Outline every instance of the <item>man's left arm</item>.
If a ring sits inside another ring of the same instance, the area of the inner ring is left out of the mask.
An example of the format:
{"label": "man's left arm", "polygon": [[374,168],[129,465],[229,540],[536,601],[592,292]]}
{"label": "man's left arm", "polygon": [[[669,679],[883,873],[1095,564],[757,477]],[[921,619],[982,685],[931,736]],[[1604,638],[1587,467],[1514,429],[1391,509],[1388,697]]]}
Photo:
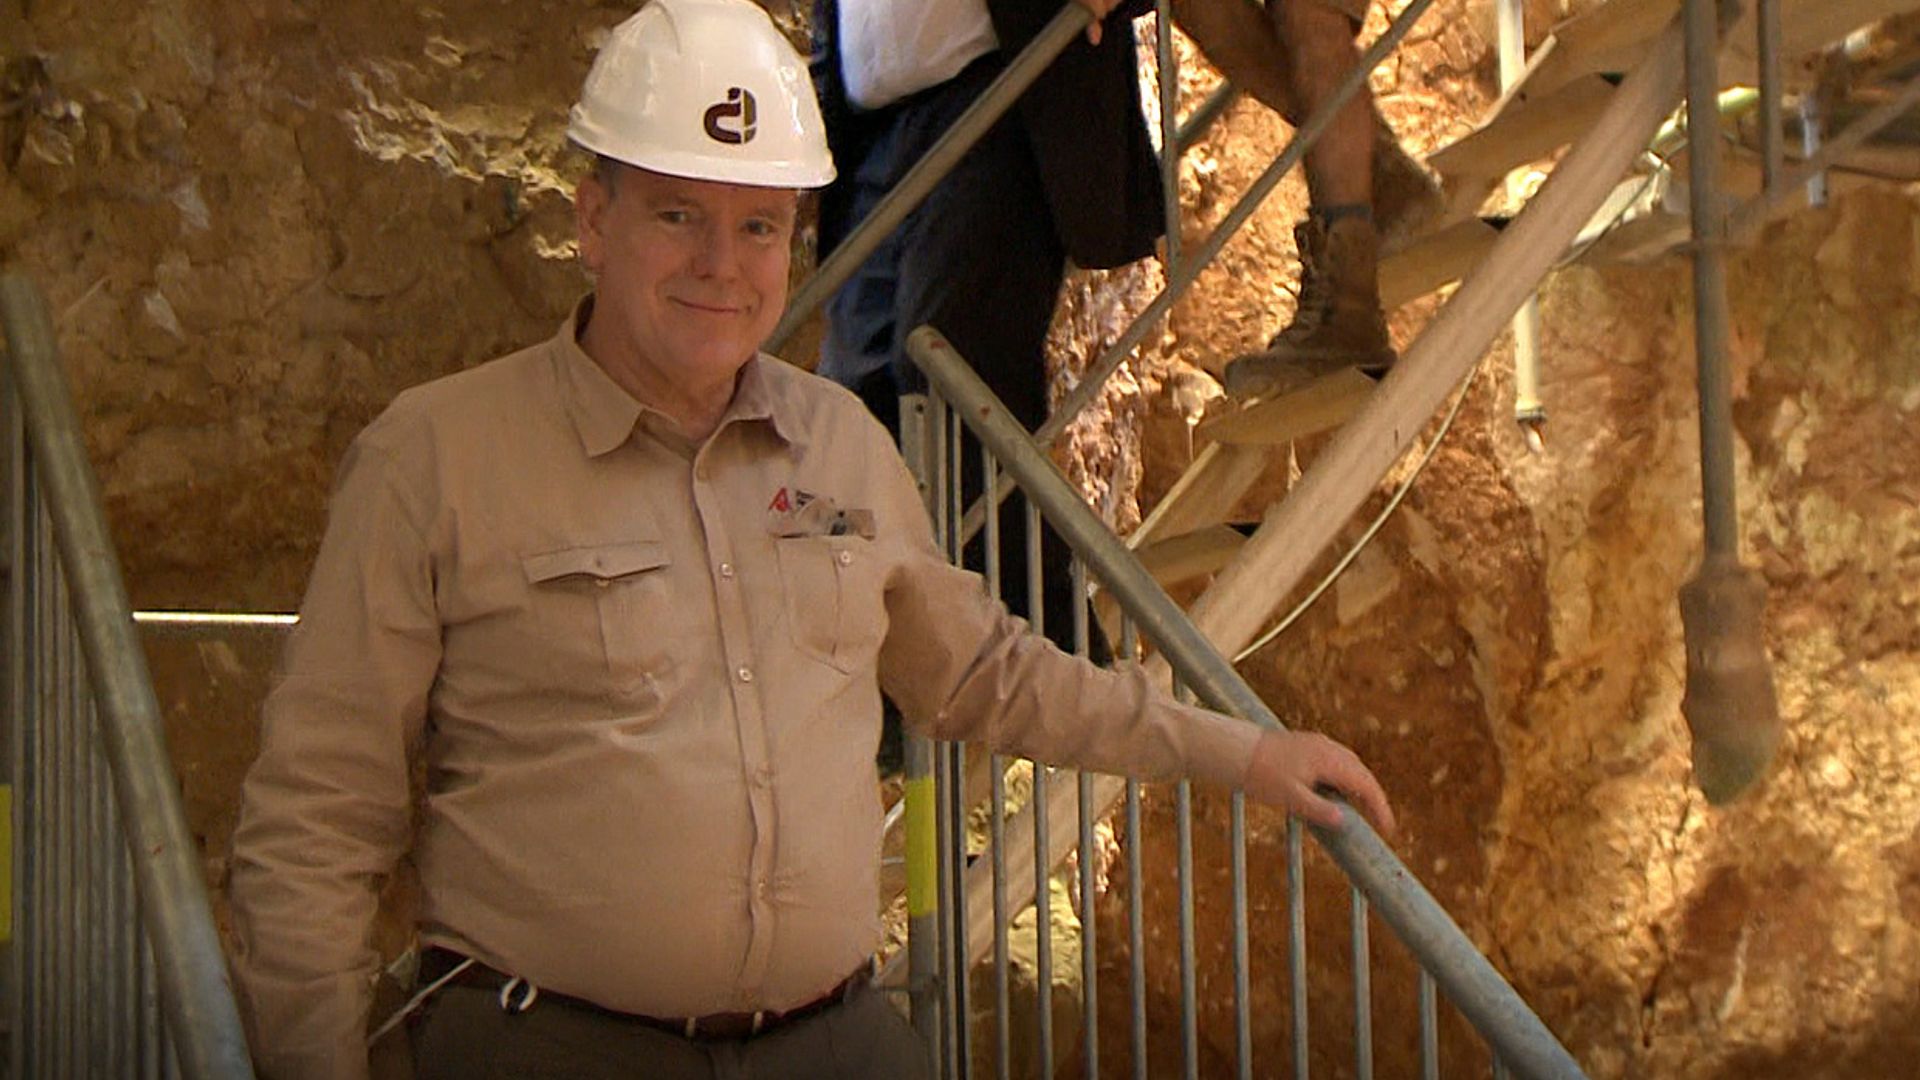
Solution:
{"label": "man's left arm", "polygon": [[935,738],[983,741],[997,750],[1055,764],[1149,780],[1189,779],[1242,787],[1257,801],[1272,803],[1317,824],[1338,825],[1340,810],[1315,790],[1323,785],[1344,793],[1384,832],[1393,829],[1391,810],[1377,780],[1353,752],[1330,738],[1309,732],[1265,731],[1246,721],[1174,702],[1134,663],[1106,669],[1062,652],[986,595],[978,576],[947,564],[935,547],[911,479],[902,465],[884,516],[913,550],[887,586],[889,631],[879,659],[882,685],[916,729]]}

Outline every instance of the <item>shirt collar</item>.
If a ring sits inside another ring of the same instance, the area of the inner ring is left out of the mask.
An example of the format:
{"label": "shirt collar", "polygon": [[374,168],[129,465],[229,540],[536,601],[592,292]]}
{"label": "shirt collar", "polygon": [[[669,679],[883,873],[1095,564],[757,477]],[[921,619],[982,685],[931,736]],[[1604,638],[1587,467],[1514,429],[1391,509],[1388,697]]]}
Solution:
{"label": "shirt collar", "polygon": [[[664,415],[635,399],[581,348],[576,337],[582,319],[590,313],[593,297],[591,293],[578,302],[562,324],[552,343],[557,362],[561,405],[572,422],[586,455],[597,458],[625,444],[644,414]],[[766,353],[758,353],[741,368],[733,396],[714,434],[739,421],[766,421],[778,437],[790,446],[797,442],[800,428],[791,403],[778,391],[768,365],[783,363]]]}

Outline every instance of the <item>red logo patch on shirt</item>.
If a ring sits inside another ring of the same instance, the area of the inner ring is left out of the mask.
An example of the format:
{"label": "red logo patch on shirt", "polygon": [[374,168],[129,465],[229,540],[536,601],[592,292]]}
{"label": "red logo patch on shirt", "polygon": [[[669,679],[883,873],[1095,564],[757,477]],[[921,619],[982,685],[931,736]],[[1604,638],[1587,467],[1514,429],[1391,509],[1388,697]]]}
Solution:
{"label": "red logo patch on shirt", "polygon": [[767,509],[772,512],[783,514],[791,513],[803,508],[815,500],[815,495],[802,489],[793,489],[791,493],[787,487],[783,486],[777,491]]}

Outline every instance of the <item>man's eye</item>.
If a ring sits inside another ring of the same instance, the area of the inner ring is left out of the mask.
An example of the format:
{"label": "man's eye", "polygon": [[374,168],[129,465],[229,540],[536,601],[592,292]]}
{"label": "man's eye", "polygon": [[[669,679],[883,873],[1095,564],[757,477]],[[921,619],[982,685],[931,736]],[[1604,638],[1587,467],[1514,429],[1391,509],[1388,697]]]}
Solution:
{"label": "man's eye", "polygon": [[748,234],[757,239],[774,239],[780,235],[781,229],[778,223],[767,219],[753,219],[746,223],[745,228]]}
{"label": "man's eye", "polygon": [[657,212],[657,220],[664,224],[671,225],[682,225],[691,221],[692,216],[688,211],[681,209],[664,209]]}

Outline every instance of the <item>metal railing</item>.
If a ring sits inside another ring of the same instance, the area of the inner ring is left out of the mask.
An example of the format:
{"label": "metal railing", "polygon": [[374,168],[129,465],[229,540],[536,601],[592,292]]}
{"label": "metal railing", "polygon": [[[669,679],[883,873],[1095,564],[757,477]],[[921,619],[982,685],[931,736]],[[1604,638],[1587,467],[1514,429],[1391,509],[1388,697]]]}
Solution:
{"label": "metal railing", "polygon": [[[932,516],[955,561],[983,529],[988,588],[998,590],[1000,505],[1016,481],[1000,471],[1001,454],[1029,491],[1050,489],[1047,515],[1084,557],[1092,550],[1102,579],[1209,703],[1272,724],[1272,714],[1049,467],[1040,451],[1076,416],[1293,168],[1433,2],[1411,0],[1208,237],[1189,254],[1183,250],[1177,194],[1181,152],[1230,102],[1233,88],[1224,85],[1183,124],[1178,124],[1169,4],[1158,5],[1162,188],[1167,197],[1167,286],[1093,364],[1041,429],[1031,435],[981,401],[967,403],[968,426],[1005,421],[981,462],[982,495],[969,507],[963,499],[963,427],[945,406],[917,396],[902,403],[902,444],[925,488]],[[1373,906],[1425,962],[1419,984],[1421,1074],[1438,1075],[1437,983],[1495,1046],[1496,1076],[1512,1064],[1528,1076],[1580,1076],[1579,1067],[1364,823],[1352,815],[1349,826],[1321,837],[1355,882],[1351,897],[1357,1067],[1367,1077],[1373,1067],[1366,912]],[[974,1074],[969,978],[978,952],[970,894],[967,762],[962,748],[910,738],[907,745],[908,984],[916,1026],[927,1035],[935,1076]],[[1084,11],[1071,2],[796,293],[767,347],[777,349],[912,210],[1087,22]],[[1032,766],[1029,805],[1036,979],[1033,1021],[1036,1076],[1054,1071],[1050,890],[1055,848],[1046,811],[1049,769]],[[993,1075],[1013,1076],[1008,975],[1007,761],[989,758],[990,946],[993,958]],[[1100,1076],[1096,935],[1088,912],[1095,890],[1092,850],[1095,814],[1106,805],[1091,776],[1076,776],[1082,906],[1082,1061],[1089,1076]],[[1199,1070],[1191,794],[1185,783],[1175,787],[1180,913],[1182,1063],[1188,1077]],[[1130,1046],[1135,1076],[1148,1075],[1140,850],[1140,788],[1125,783],[1132,1019]],[[1232,803],[1236,1055],[1240,1075],[1251,1075],[1252,1046],[1245,808],[1238,794]],[[1289,823],[1288,866],[1294,1074],[1307,1076],[1308,1036],[1301,830]],[[1042,596],[1038,503],[1027,503],[1028,596]],[[1078,604],[1073,637],[1084,654],[1089,636],[1085,604]],[[948,395],[971,393],[963,375],[934,376]],[[1028,616],[1043,633],[1044,611],[1036,602]],[[1130,626],[1123,631],[1123,654],[1130,651]]]}
{"label": "metal railing", "polygon": [[4,320],[9,378],[5,394],[11,495],[7,635],[14,837],[13,918],[8,1015],[12,1077],[251,1077],[251,1067],[193,837],[188,828],[156,701],[43,300],[24,276],[0,275],[0,320]]}
{"label": "metal railing", "polygon": [[[978,475],[983,484],[1003,469],[1023,492],[1030,549],[1042,514],[1075,550],[1075,577],[1090,572],[1118,601],[1130,620],[1120,652],[1131,654],[1132,626],[1173,666],[1177,693],[1189,688],[1207,705],[1271,728],[1280,726],[1273,713],[1091,510],[970,367],[933,329],[923,327],[910,336],[909,353],[935,388],[920,459],[931,464],[936,526],[957,558],[964,543],[956,527],[965,461],[957,416],[984,447]],[[1349,809],[1340,829],[1310,829],[1350,880],[1350,935],[1355,1007],[1352,1025],[1356,1075],[1372,1076],[1374,1053],[1368,912],[1389,926],[1420,962],[1417,1055],[1422,1075],[1438,1074],[1437,990],[1486,1038],[1500,1067],[1528,1077],[1584,1076],[1575,1061],[1363,819]],[[1035,1001],[1031,1026],[1035,1075],[1053,1076],[1050,932],[1052,859],[1044,808],[1051,769],[1032,765],[1032,792]],[[1011,1057],[1007,946],[1010,922],[1004,782],[1007,763],[995,757],[987,853],[993,884],[994,1070],[996,1076],[1023,1075]],[[1185,783],[1174,786],[1179,923],[1181,1061],[1186,1077],[1200,1071],[1192,795]],[[940,980],[948,1010],[938,1076],[972,1076],[967,1006],[961,995],[973,953],[962,944],[974,920],[956,872],[944,877]],[[1236,1066],[1242,1077],[1253,1073],[1245,807],[1237,793],[1231,803],[1232,911]],[[1073,777],[1081,792],[1082,1054],[1088,1077],[1099,1074],[1097,943],[1091,924],[1094,889],[1090,834],[1099,805],[1093,776]],[[1129,1043],[1136,1077],[1148,1075],[1140,841],[1140,785],[1125,782],[1132,1019]],[[1289,984],[1293,1006],[1291,1049],[1296,1075],[1307,1076],[1309,1038],[1305,911],[1300,824],[1288,824]],[[969,860],[959,749],[940,747],[948,766],[937,774],[943,861],[964,868]],[[1084,654],[1088,637],[1086,604],[1076,604],[1075,639]],[[998,527],[983,530],[986,566],[997,565]],[[1032,558],[1029,595],[1039,595],[1040,560]]]}

